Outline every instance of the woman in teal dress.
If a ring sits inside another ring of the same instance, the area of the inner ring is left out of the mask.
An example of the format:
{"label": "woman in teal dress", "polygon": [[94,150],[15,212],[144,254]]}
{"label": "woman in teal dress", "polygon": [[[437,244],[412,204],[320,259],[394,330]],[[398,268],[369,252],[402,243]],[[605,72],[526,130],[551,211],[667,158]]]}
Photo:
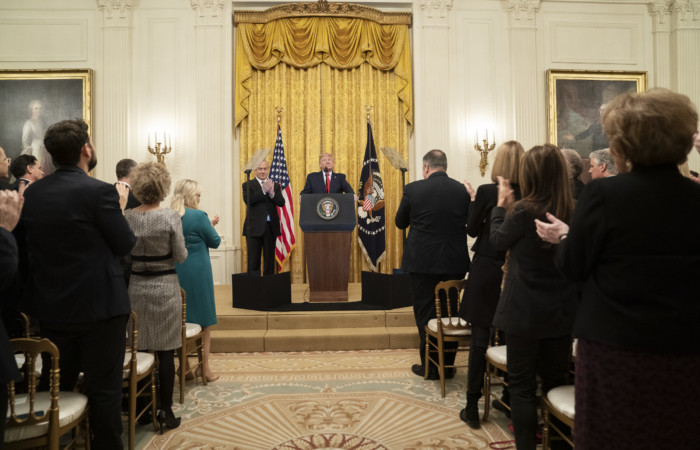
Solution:
{"label": "woman in teal dress", "polygon": [[198,209],[201,195],[201,190],[198,182],[190,179],[184,179],[177,182],[171,204],[171,208],[179,213],[182,218],[182,227],[188,254],[187,258],[184,263],[175,265],[181,288],[185,290],[187,297],[187,322],[199,324],[203,330],[203,371],[208,381],[215,381],[219,377],[213,375],[209,367],[210,327],[217,323],[212,270],[209,254],[209,248],[218,248],[221,241],[220,237],[214,227],[219,221],[219,217],[215,216],[210,220],[205,212]]}

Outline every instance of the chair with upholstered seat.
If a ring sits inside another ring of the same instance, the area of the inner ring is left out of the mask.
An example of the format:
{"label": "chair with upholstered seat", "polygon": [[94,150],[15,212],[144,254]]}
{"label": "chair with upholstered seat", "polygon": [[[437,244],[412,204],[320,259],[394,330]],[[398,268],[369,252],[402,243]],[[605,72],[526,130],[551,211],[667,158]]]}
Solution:
{"label": "chair with upholstered seat", "polygon": [[[551,389],[543,399],[543,409],[544,423],[542,437],[543,450],[549,449],[552,438],[551,431],[554,431],[560,438],[564,440],[573,447],[573,439],[572,439],[575,415],[575,389],[573,385],[565,385]],[[563,427],[562,424],[570,429],[570,432]],[[560,421],[553,420],[552,416]]]}
{"label": "chair with upholstered seat", "polygon": [[[14,381],[9,383],[9,407],[3,449],[18,449],[44,447],[58,450],[60,437],[71,431],[73,435],[65,448],[73,447],[81,441],[89,450],[88,409],[88,401],[85,395],[75,392],[59,392],[60,381],[59,358],[58,348],[48,339],[36,339],[18,338],[11,341],[14,351],[24,355],[23,378],[27,394],[17,394]],[[41,361],[41,353],[49,354],[50,365],[50,390],[46,392],[37,392],[38,377],[36,367],[37,361]]]}
{"label": "chair with upholstered seat", "polygon": [[[469,345],[471,341],[471,327],[465,320],[460,318],[458,314],[466,281],[465,279],[440,282],[435,288],[436,319],[431,319],[425,329],[426,333],[425,360],[425,378],[428,379],[428,370],[431,363],[437,365],[441,386],[441,395],[445,397],[445,368],[451,368],[456,369],[457,364],[446,365],[444,359],[444,352],[456,352],[460,350],[469,350]],[[457,342],[457,348],[446,349],[444,344],[448,342]],[[431,351],[438,356],[436,362],[431,355]]]}
{"label": "chair with upholstered seat", "polygon": [[497,345],[488,348],[486,354],[486,368],[484,380],[484,393],[485,402],[483,420],[487,420],[490,412],[491,398],[492,397],[510,411],[510,406],[502,401],[502,397],[497,393],[492,391],[492,386],[501,386],[507,389],[508,385],[505,374],[507,373],[507,345]]}
{"label": "chair with upholstered seat", "polygon": [[[153,426],[157,429],[156,408],[155,367],[156,369],[155,354],[148,352],[138,352],[138,315],[132,311],[130,318],[130,339],[127,343],[127,348],[125,354],[122,389],[122,396],[127,399],[128,409],[128,442],[130,450],[134,450],[135,436],[135,427],[138,419],[151,410]],[[147,399],[142,405],[138,404],[138,397]]]}
{"label": "chair with upholstered seat", "polygon": [[[201,377],[203,385],[207,385],[207,381],[203,363],[203,331],[200,325],[186,322],[186,292],[181,288],[182,302],[182,346],[177,352],[179,359],[180,399],[180,403],[184,403],[184,395],[185,381],[188,375],[192,376],[196,380],[197,377]],[[197,361],[194,365],[189,365],[189,357],[196,357]]]}

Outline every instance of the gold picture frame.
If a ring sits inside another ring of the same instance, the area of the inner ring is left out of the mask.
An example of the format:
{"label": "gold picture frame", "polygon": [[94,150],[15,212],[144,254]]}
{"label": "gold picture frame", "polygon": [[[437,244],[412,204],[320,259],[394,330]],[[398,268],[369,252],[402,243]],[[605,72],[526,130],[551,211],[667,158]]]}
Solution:
{"label": "gold picture frame", "polygon": [[41,161],[44,156],[48,155],[43,148],[43,134],[48,126],[62,120],[81,118],[89,125],[92,135],[92,69],[40,69],[38,70],[0,70],[0,137],[0,144],[8,157],[14,158],[23,153],[29,153],[36,156]]}
{"label": "gold picture frame", "polygon": [[604,134],[600,122],[600,113],[605,104],[616,96],[625,92],[644,92],[647,87],[647,72],[635,71],[586,71],[549,69],[547,73],[548,134],[549,142],[554,143],[561,148],[571,148],[577,151],[583,158],[587,158],[591,151],[607,147],[607,139]]}

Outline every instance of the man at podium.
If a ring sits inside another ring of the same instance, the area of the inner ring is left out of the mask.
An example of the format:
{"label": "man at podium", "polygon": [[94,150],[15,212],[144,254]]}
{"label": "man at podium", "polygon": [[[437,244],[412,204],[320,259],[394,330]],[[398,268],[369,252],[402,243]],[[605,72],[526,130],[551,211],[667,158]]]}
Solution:
{"label": "man at podium", "polygon": [[262,250],[264,264],[263,275],[274,275],[275,259],[275,238],[281,234],[280,222],[277,207],[285,206],[285,200],[281,193],[281,186],[268,178],[269,164],[264,159],[255,170],[256,178],[242,184],[242,192],[244,201],[247,206],[247,211],[243,229],[243,236],[245,236],[248,250],[248,257],[247,270],[250,275],[260,274],[261,256]]}
{"label": "man at podium", "polygon": [[347,181],[345,174],[333,172],[334,164],[334,156],[329,153],[323,153],[319,158],[320,171],[311,173],[307,175],[306,183],[304,188],[299,194],[303,194],[344,193],[354,194],[353,189]]}

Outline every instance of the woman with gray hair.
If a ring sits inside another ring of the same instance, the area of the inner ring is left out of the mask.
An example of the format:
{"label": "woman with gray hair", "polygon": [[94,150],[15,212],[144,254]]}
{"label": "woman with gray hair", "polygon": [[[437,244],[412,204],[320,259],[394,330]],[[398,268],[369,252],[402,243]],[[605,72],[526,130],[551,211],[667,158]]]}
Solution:
{"label": "woman with gray hair", "polygon": [[175,372],[174,361],[174,350],[182,346],[181,326],[182,302],[180,287],[174,264],[184,262],[187,256],[179,213],[159,206],[169,193],[171,181],[167,169],[161,164],[150,162],[138,165],[131,173],[131,189],[142,205],[124,212],[125,217],[137,238],[137,242],[131,251],[132,271],[128,290],[132,308],[139,318],[139,344],[141,348],[155,351],[159,362],[160,410],[157,417],[162,431],[163,427],[176,428],[180,423],[180,418],[176,418],[172,410]]}
{"label": "woman with gray hair", "polygon": [[569,179],[571,180],[573,198],[578,199],[585,185],[580,179],[580,175],[583,170],[583,162],[579,153],[571,149],[560,149],[566,161]]}

